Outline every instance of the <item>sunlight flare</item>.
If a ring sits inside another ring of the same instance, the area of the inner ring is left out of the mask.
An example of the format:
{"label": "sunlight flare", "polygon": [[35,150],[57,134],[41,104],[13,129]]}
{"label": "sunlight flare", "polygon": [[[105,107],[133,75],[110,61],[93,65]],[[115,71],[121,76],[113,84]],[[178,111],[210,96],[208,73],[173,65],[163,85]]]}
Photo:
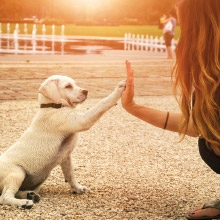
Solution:
{"label": "sunlight flare", "polygon": [[102,1],[103,0],[81,0],[81,1],[85,6],[90,7],[94,7],[92,8],[99,7],[101,5]]}

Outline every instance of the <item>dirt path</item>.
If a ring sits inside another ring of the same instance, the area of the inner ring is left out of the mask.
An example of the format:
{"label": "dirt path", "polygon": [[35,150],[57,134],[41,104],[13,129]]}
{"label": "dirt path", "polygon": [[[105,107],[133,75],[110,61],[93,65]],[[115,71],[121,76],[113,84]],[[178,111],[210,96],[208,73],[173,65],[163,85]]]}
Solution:
{"label": "dirt path", "polygon": [[69,76],[75,79],[78,84],[79,85],[89,90],[90,97],[101,97],[106,95],[114,88],[118,81],[125,79],[125,67],[124,60],[129,59],[132,63],[135,73],[136,96],[155,95],[168,95],[172,94],[170,73],[173,62],[164,58],[165,54],[159,54],[134,51],[107,51],[102,54],[92,55],[86,55],[64,56],[60,55],[54,56],[29,56],[9,56],[9,55],[0,57],[0,100],[10,100],[33,99],[37,98],[37,92],[41,82],[49,76],[55,74],[60,74]]}
{"label": "dirt path", "polygon": [[[185,213],[213,198],[218,198],[219,186],[219,175],[213,173],[200,158],[197,145],[197,139],[188,137],[181,142],[177,134],[154,127],[132,116],[125,111],[119,103],[111,109],[88,131],[81,133],[78,145],[72,154],[73,161],[77,179],[91,190],[88,194],[76,195],[71,194],[69,187],[65,182],[60,167],[54,169],[40,191],[41,201],[30,210],[21,210],[16,207],[4,205],[0,205],[0,219],[13,220],[99,220],[184,220]],[[73,77],[79,85],[89,90],[88,100],[81,106],[83,110],[90,108],[114,89],[118,81],[125,78],[125,60],[129,59],[132,63],[135,73],[135,95],[138,103],[167,111],[179,111],[178,106],[172,96],[170,73],[173,61],[164,59],[165,54],[158,54],[146,52],[128,51],[104,51],[103,54],[96,55],[58,56],[0,56],[0,154],[17,140],[28,126],[39,108],[36,100],[38,88],[43,80],[49,76],[55,74],[67,75]]]}

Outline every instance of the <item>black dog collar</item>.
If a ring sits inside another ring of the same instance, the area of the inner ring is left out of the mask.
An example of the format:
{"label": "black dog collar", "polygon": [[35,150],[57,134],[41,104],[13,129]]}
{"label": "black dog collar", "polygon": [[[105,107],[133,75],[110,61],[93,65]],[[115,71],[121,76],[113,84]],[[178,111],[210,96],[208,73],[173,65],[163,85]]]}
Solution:
{"label": "black dog collar", "polygon": [[53,108],[56,108],[57,109],[62,107],[62,104],[50,103],[46,104],[42,104],[41,103],[40,108],[51,108],[49,107]]}

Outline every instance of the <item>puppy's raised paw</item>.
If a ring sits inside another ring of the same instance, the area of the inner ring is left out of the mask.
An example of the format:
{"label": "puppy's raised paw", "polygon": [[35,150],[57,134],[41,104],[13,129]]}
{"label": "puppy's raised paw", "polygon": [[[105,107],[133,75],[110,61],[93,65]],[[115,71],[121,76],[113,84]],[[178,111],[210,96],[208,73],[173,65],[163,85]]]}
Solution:
{"label": "puppy's raised paw", "polygon": [[123,80],[118,83],[118,88],[120,88],[125,89],[126,85],[126,80]]}
{"label": "puppy's raised paw", "polygon": [[116,93],[121,96],[121,95],[125,89],[126,87],[126,80],[123,80],[119,82],[115,90]]}

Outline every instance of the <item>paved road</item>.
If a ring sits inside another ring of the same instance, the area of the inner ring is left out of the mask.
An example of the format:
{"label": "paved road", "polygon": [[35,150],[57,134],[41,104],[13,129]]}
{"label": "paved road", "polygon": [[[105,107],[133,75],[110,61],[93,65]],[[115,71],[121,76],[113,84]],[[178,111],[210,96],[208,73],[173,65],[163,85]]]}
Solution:
{"label": "paved road", "polygon": [[120,80],[125,79],[125,60],[127,59],[131,61],[135,72],[135,87],[136,85],[135,95],[141,96],[154,95],[171,95],[172,93],[170,73],[174,61],[172,60],[165,59],[166,54],[143,51],[120,51],[108,50],[98,54],[72,55],[0,55],[0,100],[8,100],[35,99],[37,96],[37,92],[41,82],[49,76],[55,74],[60,74],[69,76],[75,79],[78,85],[89,90],[90,97],[102,97],[108,94]]}

